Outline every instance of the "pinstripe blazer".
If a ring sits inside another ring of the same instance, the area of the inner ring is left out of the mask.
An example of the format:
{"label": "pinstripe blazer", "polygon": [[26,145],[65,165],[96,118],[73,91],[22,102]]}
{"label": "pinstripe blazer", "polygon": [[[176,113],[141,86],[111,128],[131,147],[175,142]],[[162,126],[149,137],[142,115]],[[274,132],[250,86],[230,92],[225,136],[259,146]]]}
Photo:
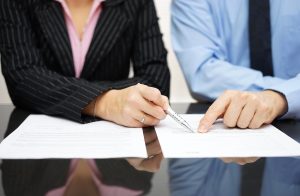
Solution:
{"label": "pinstripe blazer", "polygon": [[[92,41],[86,57],[84,67],[80,79],[75,78],[75,74],[70,43],[64,19],[63,11],[61,5],[53,0],[0,0],[0,47],[2,67],[2,72],[5,78],[12,101],[17,106],[50,115],[58,115],[79,122],[84,121],[84,117],[81,113],[82,109],[97,96],[110,89],[121,89],[135,84],[141,83],[158,88],[165,95],[169,94],[170,73],[167,66],[166,57],[167,53],[164,47],[153,0],[107,0],[104,4],[102,13],[97,23]],[[128,78],[131,62],[134,70],[134,78]]]}

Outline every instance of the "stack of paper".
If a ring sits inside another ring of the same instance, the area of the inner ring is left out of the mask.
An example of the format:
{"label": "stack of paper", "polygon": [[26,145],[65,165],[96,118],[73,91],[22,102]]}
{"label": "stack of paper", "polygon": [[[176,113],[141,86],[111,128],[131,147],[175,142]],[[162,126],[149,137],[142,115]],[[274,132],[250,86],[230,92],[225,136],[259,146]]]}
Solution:
{"label": "stack of paper", "polygon": [[[23,122],[19,128],[2,141],[0,145],[0,158],[5,159],[30,159],[53,158],[108,158],[137,157],[146,158],[147,154],[142,128],[126,128],[107,121],[101,121],[83,125],[63,119],[41,115],[31,115]],[[203,115],[182,115],[189,123],[195,129],[195,133],[188,133],[179,125],[169,117],[162,121],[156,128],[157,135],[165,158],[198,158],[221,157],[271,157],[300,156],[300,144],[271,125],[256,130],[244,129],[230,129],[225,127],[222,122],[216,122],[208,133],[197,133],[196,130],[199,122]]]}
{"label": "stack of paper", "polygon": [[5,159],[26,159],[55,158],[106,158],[129,157],[147,157],[147,155],[142,128],[126,128],[110,122],[103,121],[86,124],[81,124],[59,118],[51,117],[43,115],[30,115],[21,125],[18,129],[17,129],[5,139],[2,142],[0,146],[0,158]]}
{"label": "stack of paper", "polygon": [[296,156],[300,156],[300,144],[271,125],[265,126],[259,129],[238,129],[236,128],[232,129],[226,128],[222,122],[216,122],[208,133],[196,133],[199,122],[203,115],[180,115],[195,129],[195,133],[184,132],[183,128],[168,117],[157,126],[156,129],[157,135],[165,158],[198,158],[221,157],[273,157]]}

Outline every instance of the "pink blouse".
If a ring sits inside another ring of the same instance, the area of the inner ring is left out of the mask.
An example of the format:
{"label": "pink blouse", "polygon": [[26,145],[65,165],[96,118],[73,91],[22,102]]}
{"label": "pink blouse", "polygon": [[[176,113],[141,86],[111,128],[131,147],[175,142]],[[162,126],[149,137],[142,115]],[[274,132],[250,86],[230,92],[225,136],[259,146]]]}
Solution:
{"label": "pink blouse", "polygon": [[83,68],[85,60],[86,55],[93,37],[94,31],[102,10],[102,2],[106,0],[94,0],[88,19],[83,31],[82,41],[81,39],[80,41],[80,37],[76,29],[72,19],[71,13],[65,0],[54,0],[57,1],[62,5],[64,12],[66,24],[72,49],[74,65],[75,73],[77,78],[79,78]]}
{"label": "pink blouse", "polygon": [[[142,191],[137,191],[117,186],[107,185],[103,184],[100,179],[101,175],[94,160],[90,159],[89,161],[88,159],[88,163],[91,168],[92,173],[92,177],[97,187],[100,194],[100,195],[109,196],[137,196],[142,194]],[[69,173],[69,177],[67,181],[65,186],[49,191],[46,195],[47,196],[63,196],[66,189],[66,185],[71,182],[70,181],[72,176],[72,174],[78,163],[78,160],[75,159],[71,161]]]}

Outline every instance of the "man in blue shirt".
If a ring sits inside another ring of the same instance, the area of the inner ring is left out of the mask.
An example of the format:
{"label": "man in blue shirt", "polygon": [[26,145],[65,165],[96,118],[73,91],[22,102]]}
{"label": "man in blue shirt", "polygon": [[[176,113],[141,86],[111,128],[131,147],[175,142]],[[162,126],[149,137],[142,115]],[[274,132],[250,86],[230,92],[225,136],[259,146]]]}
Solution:
{"label": "man in blue shirt", "polygon": [[216,119],[222,117],[227,127],[258,128],[264,124],[269,124],[276,118],[300,118],[300,37],[300,1],[294,0],[270,0],[270,23],[272,48],[273,76],[265,76],[261,71],[251,68],[249,42],[248,13],[248,0],[172,0],[172,40],[174,49],[189,86],[192,96],[199,100],[216,100],[201,121],[199,127],[199,131],[206,132]]}
{"label": "man in blue shirt", "polygon": [[[276,0],[268,1],[270,40],[271,56],[271,61],[272,74],[266,74],[262,71],[254,68],[252,55],[253,49],[250,39],[252,34],[250,19],[257,14],[262,14],[257,10],[252,8],[253,14],[249,11],[254,1],[260,8],[262,4],[267,2],[264,0],[172,0],[172,39],[173,47],[178,59],[193,97],[198,100],[215,101],[201,121],[198,130],[205,133],[217,118],[223,118],[224,122],[228,127],[255,128],[271,123],[275,118],[293,118],[300,119],[300,5],[300,0]],[[230,164],[226,165],[215,159],[170,159],[170,184],[172,196],[179,195],[239,195],[239,190],[231,189],[220,189],[220,194],[216,188],[221,187],[229,187],[231,181],[239,185],[240,175],[239,168]],[[223,159],[224,162],[235,162],[242,164],[254,162],[256,158]],[[210,179],[224,179],[224,183],[216,184],[210,183]],[[265,46],[264,39],[261,44],[256,42],[257,51],[266,52],[259,47]],[[253,33],[261,32],[264,26]],[[262,22],[266,19],[261,17]],[[265,60],[270,56],[266,55]],[[235,176],[233,171],[237,171]]]}

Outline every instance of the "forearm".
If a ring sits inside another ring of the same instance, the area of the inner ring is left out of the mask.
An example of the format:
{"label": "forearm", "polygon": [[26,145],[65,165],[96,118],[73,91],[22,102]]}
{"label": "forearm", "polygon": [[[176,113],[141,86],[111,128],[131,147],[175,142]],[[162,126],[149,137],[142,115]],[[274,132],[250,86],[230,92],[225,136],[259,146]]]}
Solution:
{"label": "forearm", "polygon": [[[83,117],[81,113],[82,109],[88,105],[92,100],[103,92],[112,87],[105,84],[97,84],[83,80],[79,80],[75,78],[67,77],[54,73],[44,69],[43,70],[35,68],[35,72],[31,69],[14,71],[3,71],[12,100],[16,106],[31,110],[37,112],[50,115],[59,115],[72,120],[80,122],[83,122]],[[5,70],[7,66],[5,62],[3,66]]]}
{"label": "forearm", "polygon": [[[236,65],[231,64],[228,62],[212,58],[209,58],[209,60],[204,61],[200,59],[199,60],[200,65],[189,65],[196,68],[189,68],[188,63],[183,63],[182,68],[185,74],[188,83],[195,98],[205,98],[210,100],[214,100],[219,96],[226,90],[230,90],[259,91],[269,89],[273,86],[275,86],[285,81],[286,80],[275,77],[265,77],[258,71]],[[193,69],[198,71],[191,70]]]}

